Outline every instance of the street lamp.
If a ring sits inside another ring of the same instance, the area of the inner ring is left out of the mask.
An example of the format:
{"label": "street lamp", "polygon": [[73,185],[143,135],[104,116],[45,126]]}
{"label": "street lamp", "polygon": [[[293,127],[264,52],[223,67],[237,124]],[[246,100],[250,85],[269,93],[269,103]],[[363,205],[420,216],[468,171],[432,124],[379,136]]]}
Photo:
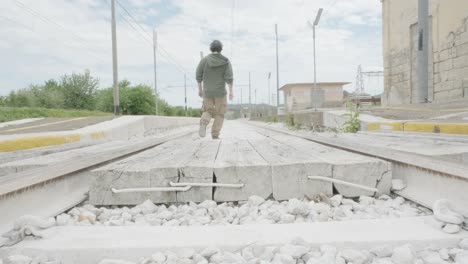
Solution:
{"label": "street lamp", "polygon": [[311,89],[311,106],[315,108],[315,112],[316,110],[316,104],[312,102],[314,102],[314,93],[318,92],[317,91],[316,71],[316,61],[315,42],[315,28],[318,24],[322,13],[323,12],[323,8],[319,8],[318,12],[313,23],[313,25],[309,20],[308,23],[309,27],[311,27],[313,31],[313,53],[314,73],[314,87],[312,91]]}

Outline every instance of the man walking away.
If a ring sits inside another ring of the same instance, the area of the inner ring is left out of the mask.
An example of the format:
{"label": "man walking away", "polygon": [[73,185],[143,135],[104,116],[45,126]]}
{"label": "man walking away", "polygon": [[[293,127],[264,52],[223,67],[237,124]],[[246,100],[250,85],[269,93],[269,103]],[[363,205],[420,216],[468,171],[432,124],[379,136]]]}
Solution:
{"label": "man walking away", "polygon": [[221,56],[222,44],[219,40],[214,40],[210,46],[211,54],[201,59],[196,71],[196,79],[198,83],[199,92],[199,96],[203,98],[203,104],[202,109],[203,113],[200,122],[199,135],[203,138],[206,134],[206,128],[210,122],[212,117],[215,119],[211,131],[213,139],[218,139],[223,125],[225,112],[227,107],[226,90],[225,84],[227,83],[229,87],[229,100],[233,101],[233,76],[232,67],[229,59],[222,55]]}

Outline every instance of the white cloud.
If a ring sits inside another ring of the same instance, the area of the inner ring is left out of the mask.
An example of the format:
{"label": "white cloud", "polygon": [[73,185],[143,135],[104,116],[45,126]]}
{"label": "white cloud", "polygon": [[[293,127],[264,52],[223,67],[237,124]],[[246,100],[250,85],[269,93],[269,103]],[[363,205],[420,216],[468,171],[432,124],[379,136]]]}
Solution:
{"label": "white cloud", "polygon": [[[215,38],[222,40],[225,45],[224,55],[230,56],[232,51],[236,83],[245,85],[248,81],[248,72],[251,71],[252,87],[258,90],[258,101],[267,99],[267,73],[272,71],[271,88],[275,87],[275,43],[274,24],[278,23],[280,38],[280,83],[312,81],[312,33],[305,22],[313,18],[319,7],[329,8],[333,0],[259,0],[253,1],[235,0],[234,19],[235,38],[231,41],[231,12],[232,2],[228,0],[175,0],[171,1],[157,0],[120,0],[150,35],[153,27],[157,27],[159,43],[188,71],[188,84],[194,87],[193,72],[199,60],[200,52],[208,53],[208,44]],[[13,1],[6,1],[0,12],[0,56],[4,63],[0,67],[0,94],[6,94],[12,89],[16,89],[75,71],[81,71],[86,68],[101,79],[101,87],[110,86],[112,81],[110,23],[110,9],[104,0],[80,0],[68,1],[46,0],[18,0],[27,6],[36,10],[51,20],[63,26],[66,30],[29,13]],[[326,8],[317,30],[317,72],[319,81],[353,81],[357,65],[377,67],[382,66],[380,22],[381,2],[373,0],[356,0],[350,1],[338,0],[330,9]],[[118,30],[119,76],[135,82],[153,84],[153,57],[151,45],[143,40],[141,35],[137,33],[119,16]],[[162,89],[162,94],[170,103],[181,105],[183,101],[183,88],[167,88],[168,85],[180,85],[184,84],[183,75],[163,57],[159,56],[159,70],[158,83]],[[200,103],[195,90],[189,87],[189,104],[196,106]],[[247,93],[244,89],[244,102],[248,101]],[[174,10],[180,10],[175,14],[167,14]],[[120,15],[126,15],[119,8]],[[151,36],[144,36],[150,41]]]}

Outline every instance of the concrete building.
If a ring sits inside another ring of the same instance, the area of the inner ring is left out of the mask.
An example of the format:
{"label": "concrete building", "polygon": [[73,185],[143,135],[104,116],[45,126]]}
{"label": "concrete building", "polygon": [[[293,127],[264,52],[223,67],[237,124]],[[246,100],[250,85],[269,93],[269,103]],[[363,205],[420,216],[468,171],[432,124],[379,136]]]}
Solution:
{"label": "concrete building", "polygon": [[[428,102],[450,102],[468,98],[468,0],[429,0],[429,75]],[[382,101],[383,105],[395,105],[416,103],[417,83],[418,13],[418,0],[381,0],[383,11],[383,41],[385,86]]]}
{"label": "concrete building", "polygon": [[[282,91],[284,96],[285,108],[288,112],[307,109],[307,108],[311,108],[311,92],[314,86],[314,83],[294,83],[290,84],[287,84],[281,87],[279,91]],[[323,82],[317,83],[317,87],[321,92],[317,92],[317,99],[316,103],[317,107],[332,107],[341,106],[343,103],[343,86],[350,83],[348,82]]]}

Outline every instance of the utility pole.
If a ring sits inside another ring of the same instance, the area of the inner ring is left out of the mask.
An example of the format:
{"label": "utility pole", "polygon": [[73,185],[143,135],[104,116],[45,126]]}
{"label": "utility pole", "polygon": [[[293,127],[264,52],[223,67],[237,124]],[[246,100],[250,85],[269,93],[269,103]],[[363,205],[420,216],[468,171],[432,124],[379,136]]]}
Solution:
{"label": "utility pole", "polygon": [[254,92],[254,111],[255,109],[254,113],[256,117],[257,115],[257,108],[258,110],[257,105],[257,90],[255,87]]}
{"label": "utility pole", "polygon": [[185,116],[188,116],[187,110],[188,112],[187,103],[187,88],[186,79],[186,75],[184,72],[184,86],[185,102]]}
{"label": "utility pole", "polygon": [[154,28],[153,35],[153,42],[154,60],[154,81],[155,99],[155,114],[157,115],[159,114],[158,105],[158,99],[157,80],[157,60],[156,56],[157,52],[157,34],[155,29]]}
{"label": "utility pole", "polygon": [[426,103],[428,100],[428,42],[428,25],[429,7],[428,0],[418,0],[418,45],[417,60],[418,90],[417,103]]}
{"label": "utility pole", "polygon": [[317,89],[316,70],[316,47],[315,49],[316,38],[315,29],[319,22],[321,15],[323,11],[323,8],[319,8],[318,12],[312,25],[309,20],[308,22],[309,26],[313,29],[313,54],[314,74],[314,85],[313,90],[310,94],[311,108],[315,108],[315,112],[317,110],[317,106],[314,102],[314,95],[318,97]]}
{"label": "utility pole", "polygon": [[268,104],[271,105],[271,97],[270,84],[271,72],[269,72],[268,75]]}
{"label": "utility pole", "polygon": [[114,112],[114,116],[118,116],[120,114],[119,105],[119,91],[118,74],[118,70],[117,51],[116,22],[115,5],[115,1],[117,0],[112,0],[111,3],[111,12],[112,20],[111,24],[112,38],[112,44],[113,66],[113,92]]}
{"label": "utility pole", "polygon": [[252,113],[251,95],[251,74],[249,71],[249,117],[251,117]]}
{"label": "utility pole", "polygon": [[277,92],[277,114],[279,114],[279,101],[280,103],[279,96],[279,66],[278,49],[278,28],[277,24],[275,24],[275,28],[276,42],[276,73],[277,83],[276,88]]}
{"label": "utility pole", "polygon": [[241,85],[240,90],[240,113],[242,118],[244,117],[243,114],[243,89]]}

